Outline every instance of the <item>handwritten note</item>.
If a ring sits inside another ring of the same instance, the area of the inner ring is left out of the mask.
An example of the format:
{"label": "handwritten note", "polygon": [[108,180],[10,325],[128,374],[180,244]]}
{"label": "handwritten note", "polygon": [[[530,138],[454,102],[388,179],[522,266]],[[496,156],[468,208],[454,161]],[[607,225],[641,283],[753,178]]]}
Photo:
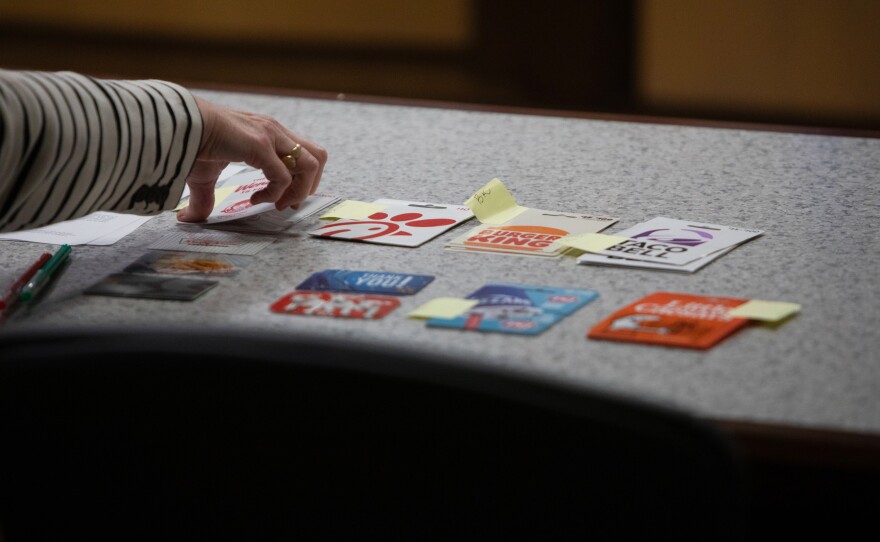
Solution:
{"label": "handwritten note", "polygon": [[729,317],[743,318],[771,322],[778,322],[800,311],[801,306],[795,303],[759,300],[751,300],[732,309],[727,313]]}
{"label": "handwritten note", "polygon": [[527,210],[527,208],[518,205],[513,197],[500,179],[494,178],[471,196],[464,203],[482,223],[493,224],[503,224]]}
{"label": "handwritten note", "polygon": [[456,298],[443,297],[433,299],[414,310],[408,314],[408,318],[423,319],[436,318],[449,319],[457,317],[477,304],[479,300],[471,300]]}
{"label": "handwritten note", "polygon": [[321,220],[352,219],[355,220],[367,218],[374,213],[384,210],[387,206],[353,200],[346,200],[334,207],[320,217]]}

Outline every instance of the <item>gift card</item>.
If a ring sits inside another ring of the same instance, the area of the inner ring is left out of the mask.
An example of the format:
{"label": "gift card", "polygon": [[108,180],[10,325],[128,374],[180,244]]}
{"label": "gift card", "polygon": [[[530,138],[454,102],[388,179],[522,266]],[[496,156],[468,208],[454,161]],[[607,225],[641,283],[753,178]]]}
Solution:
{"label": "gift card", "polygon": [[628,267],[688,273],[693,273],[737,247],[731,246],[703,256],[683,265],[675,265],[664,263],[650,262],[628,259],[616,256],[607,256],[603,254],[599,254],[585,253],[578,257],[577,263],[582,264],[597,265],[611,267]]}
{"label": "gift card", "polygon": [[274,312],[286,314],[358,319],[381,319],[398,307],[400,303],[398,299],[394,297],[365,294],[349,294],[330,292],[296,290],[284,296],[271,305],[270,309]]}
{"label": "gift card", "polygon": [[111,275],[85,290],[85,294],[132,298],[141,298],[165,300],[191,301],[197,298],[218,284],[218,281],[148,275],[121,273]]}
{"label": "gift card", "polygon": [[602,339],[702,349],[708,349],[745,325],[749,319],[729,317],[728,313],[731,309],[745,303],[745,299],[726,298],[662,292],[656,292],[619,310],[590,330],[587,336],[591,339]]}
{"label": "gift card", "polygon": [[446,247],[453,250],[467,250],[493,252],[503,252],[527,255],[556,257],[566,251],[566,247],[557,242],[561,238],[570,235],[598,232],[615,223],[617,218],[531,209],[527,209],[501,225],[482,224],[448,243]]}
{"label": "gift card", "polygon": [[[613,235],[628,238],[627,240],[595,253],[607,256],[615,256],[631,260],[670,265],[685,265],[698,259],[724,249],[738,245],[762,234],[762,230],[756,230],[658,217]],[[590,263],[591,257],[581,260],[582,263]],[[619,265],[626,265],[623,260]]]}
{"label": "gift card", "polygon": [[268,186],[269,182],[261,170],[256,170],[240,173],[231,177],[224,183],[224,187],[229,188],[229,193],[221,201],[216,202],[213,210],[206,220],[207,224],[236,220],[276,209],[274,203],[270,202],[253,205],[249,202],[252,195]]}
{"label": "gift card", "polygon": [[189,231],[180,231],[169,234],[150,245],[148,249],[161,250],[246,255],[254,255],[274,242],[274,238],[262,236],[250,235],[234,232],[200,230],[195,232]]}
{"label": "gift card", "polygon": [[248,256],[224,255],[211,255],[188,252],[173,252],[157,251],[147,253],[123,270],[127,273],[161,274],[170,275],[197,275],[220,276],[233,276],[238,274],[241,270],[252,262],[253,258]]}
{"label": "gift card", "polygon": [[227,231],[235,231],[247,233],[277,233],[287,230],[293,225],[313,217],[342,199],[338,196],[317,193],[306,198],[297,210],[288,208],[280,211],[275,209],[229,221],[217,222],[207,225],[211,228]]}
{"label": "gift card", "polygon": [[467,298],[478,301],[476,305],[459,316],[450,319],[432,318],[427,321],[429,326],[504,333],[537,335],[576,310],[597,298],[599,294],[592,290],[579,290],[511,284],[489,284],[470,294]]}
{"label": "gift card", "polygon": [[412,295],[418,292],[433,280],[434,276],[383,272],[338,270],[334,269],[329,269],[313,274],[296,288],[299,290],[328,291],[369,293],[391,295]]}
{"label": "gift card", "polygon": [[401,246],[414,247],[420,245],[473,216],[471,211],[466,207],[459,205],[440,204],[386,199],[380,199],[372,202],[386,207],[382,210],[374,213],[363,219],[341,219],[318,228],[308,233],[315,236]]}

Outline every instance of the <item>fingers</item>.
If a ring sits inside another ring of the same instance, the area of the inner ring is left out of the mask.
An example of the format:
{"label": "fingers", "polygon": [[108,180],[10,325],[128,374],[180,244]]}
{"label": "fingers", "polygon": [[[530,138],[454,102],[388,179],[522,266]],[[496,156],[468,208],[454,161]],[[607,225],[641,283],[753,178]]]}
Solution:
{"label": "fingers", "polygon": [[317,190],[322,176],[323,170],[328,158],[328,153],[324,148],[316,144],[310,140],[296,135],[291,132],[288,132],[291,138],[294,139],[303,146],[306,152],[317,161],[317,168],[310,182],[310,188],[306,195],[313,195]]}
{"label": "fingers", "polygon": [[227,164],[223,162],[217,162],[198,160],[186,180],[190,190],[189,204],[178,212],[177,219],[183,222],[202,222],[211,214],[215,202],[214,193],[216,181],[220,173]]}
{"label": "fingers", "polygon": [[[317,190],[327,157],[327,153],[324,149],[305,138],[297,136],[284,129],[286,134],[290,134],[289,139],[285,137],[279,145],[276,157],[288,173],[289,177],[277,172],[278,179],[274,179],[265,168],[263,170],[270,182],[269,186],[254,195],[251,200],[253,204],[274,201],[277,209],[281,210],[288,207],[297,207],[300,203]],[[282,157],[288,154],[298,143],[303,148],[294,165],[286,161]],[[287,166],[293,165],[292,170]]]}
{"label": "fingers", "polygon": [[[317,144],[288,130],[276,120],[264,115],[240,112],[214,105],[204,100],[197,100],[202,113],[204,128],[199,154],[199,160],[234,162],[243,161],[249,165],[262,170],[269,182],[264,189],[254,194],[251,199],[252,204],[274,202],[278,210],[291,206],[295,206],[317,190],[327,159],[327,152]],[[296,144],[300,144],[304,150],[291,169],[280,158],[287,155]],[[188,217],[202,217],[203,209],[197,207],[183,214]]]}
{"label": "fingers", "polygon": [[[253,194],[251,198],[251,203],[255,205],[268,202],[276,202],[276,207],[278,202],[286,192],[293,181],[293,173],[289,170],[280,157],[274,150],[274,148],[264,148],[260,153],[259,158],[253,163],[248,162],[249,164],[262,170],[266,177],[269,183],[265,188]],[[292,144],[288,149],[292,148]]]}

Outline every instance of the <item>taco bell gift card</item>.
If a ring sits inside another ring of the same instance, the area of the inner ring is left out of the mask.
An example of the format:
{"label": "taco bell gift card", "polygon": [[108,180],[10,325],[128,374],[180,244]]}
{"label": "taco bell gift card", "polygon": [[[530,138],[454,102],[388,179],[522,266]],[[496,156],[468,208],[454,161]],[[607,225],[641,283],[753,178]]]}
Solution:
{"label": "taco bell gift card", "polygon": [[299,290],[328,291],[369,293],[389,295],[412,295],[418,292],[433,280],[434,276],[384,272],[360,271],[329,269],[313,274],[296,288]]}
{"label": "taco bell gift card", "polygon": [[330,292],[296,290],[282,297],[269,307],[273,312],[285,314],[357,319],[381,319],[394,310],[400,305],[399,300],[394,297],[365,294],[350,294]]}
{"label": "taco bell gift card", "polygon": [[619,310],[590,330],[587,336],[591,339],[602,339],[701,349],[709,348],[747,324],[749,319],[727,316],[731,309],[745,303],[746,299],[701,296],[675,293],[657,292],[635,302]]}
{"label": "taco bell gift card", "polygon": [[460,316],[450,319],[432,318],[427,321],[428,326],[517,334],[537,335],[575,311],[598,297],[598,293],[592,290],[578,290],[524,285],[502,284],[489,284],[470,294],[467,298],[479,301],[476,305]]}
{"label": "taco bell gift card", "polygon": [[[761,230],[739,228],[713,224],[658,217],[613,235],[629,238],[625,241],[594,254],[596,255],[611,256],[645,262],[674,266],[683,266],[714,253],[736,246],[762,234]],[[579,263],[593,263],[598,258],[586,253]],[[625,261],[617,260],[615,265],[626,265]],[[707,258],[705,264],[712,260]]]}
{"label": "taco bell gift card", "polygon": [[372,203],[384,206],[383,210],[374,213],[363,219],[341,219],[322,226],[308,233],[314,236],[367,242],[372,243],[412,247],[421,245],[473,216],[470,209],[461,205],[440,204],[387,199],[378,199]]}

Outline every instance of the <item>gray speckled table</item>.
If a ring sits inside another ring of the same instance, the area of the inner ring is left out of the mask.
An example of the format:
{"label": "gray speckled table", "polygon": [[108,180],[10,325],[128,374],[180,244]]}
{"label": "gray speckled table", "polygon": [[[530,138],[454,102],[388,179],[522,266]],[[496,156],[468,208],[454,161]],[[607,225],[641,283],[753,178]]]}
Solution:
{"label": "gray speckled table", "polygon": [[[142,254],[153,241],[178,227],[170,212],[156,218],[112,247],[78,247],[68,269],[36,307],[16,314],[6,329],[75,325],[201,322],[211,325],[306,331],[317,334],[406,345],[467,356],[480,363],[546,373],[676,405],[709,418],[798,427],[880,433],[880,319],[876,229],[880,224],[880,140],[424,108],[205,91],[197,94],[236,108],[267,113],[324,145],[331,152],[321,191],[368,201],[380,197],[458,203],[494,176],[503,178],[520,203],[531,207],[603,214],[622,217],[609,234],[658,215],[762,229],[767,233],[692,275],[574,265],[573,259],[545,261],[511,256],[446,252],[442,244],[474,223],[468,223],[417,249],[317,239],[302,235],[310,223],[284,234],[238,277],[228,279],[195,303],[83,296],[80,291],[108,273],[119,271]],[[803,313],[778,328],[750,326],[707,352],[586,340],[586,330],[618,308],[654,291],[663,291],[791,301],[803,304]],[[491,280],[599,290],[601,297],[536,338],[433,329],[404,316],[409,310],[438,295],[462,297]],[[276,315],[267,307],[311,273],[326,268],[351,268],[433,274],[437,279],[417,296],[401,298],[402,307],[380,322]],[[4,240],[0,245],[2,265],[33,261],[45,246]]]}

